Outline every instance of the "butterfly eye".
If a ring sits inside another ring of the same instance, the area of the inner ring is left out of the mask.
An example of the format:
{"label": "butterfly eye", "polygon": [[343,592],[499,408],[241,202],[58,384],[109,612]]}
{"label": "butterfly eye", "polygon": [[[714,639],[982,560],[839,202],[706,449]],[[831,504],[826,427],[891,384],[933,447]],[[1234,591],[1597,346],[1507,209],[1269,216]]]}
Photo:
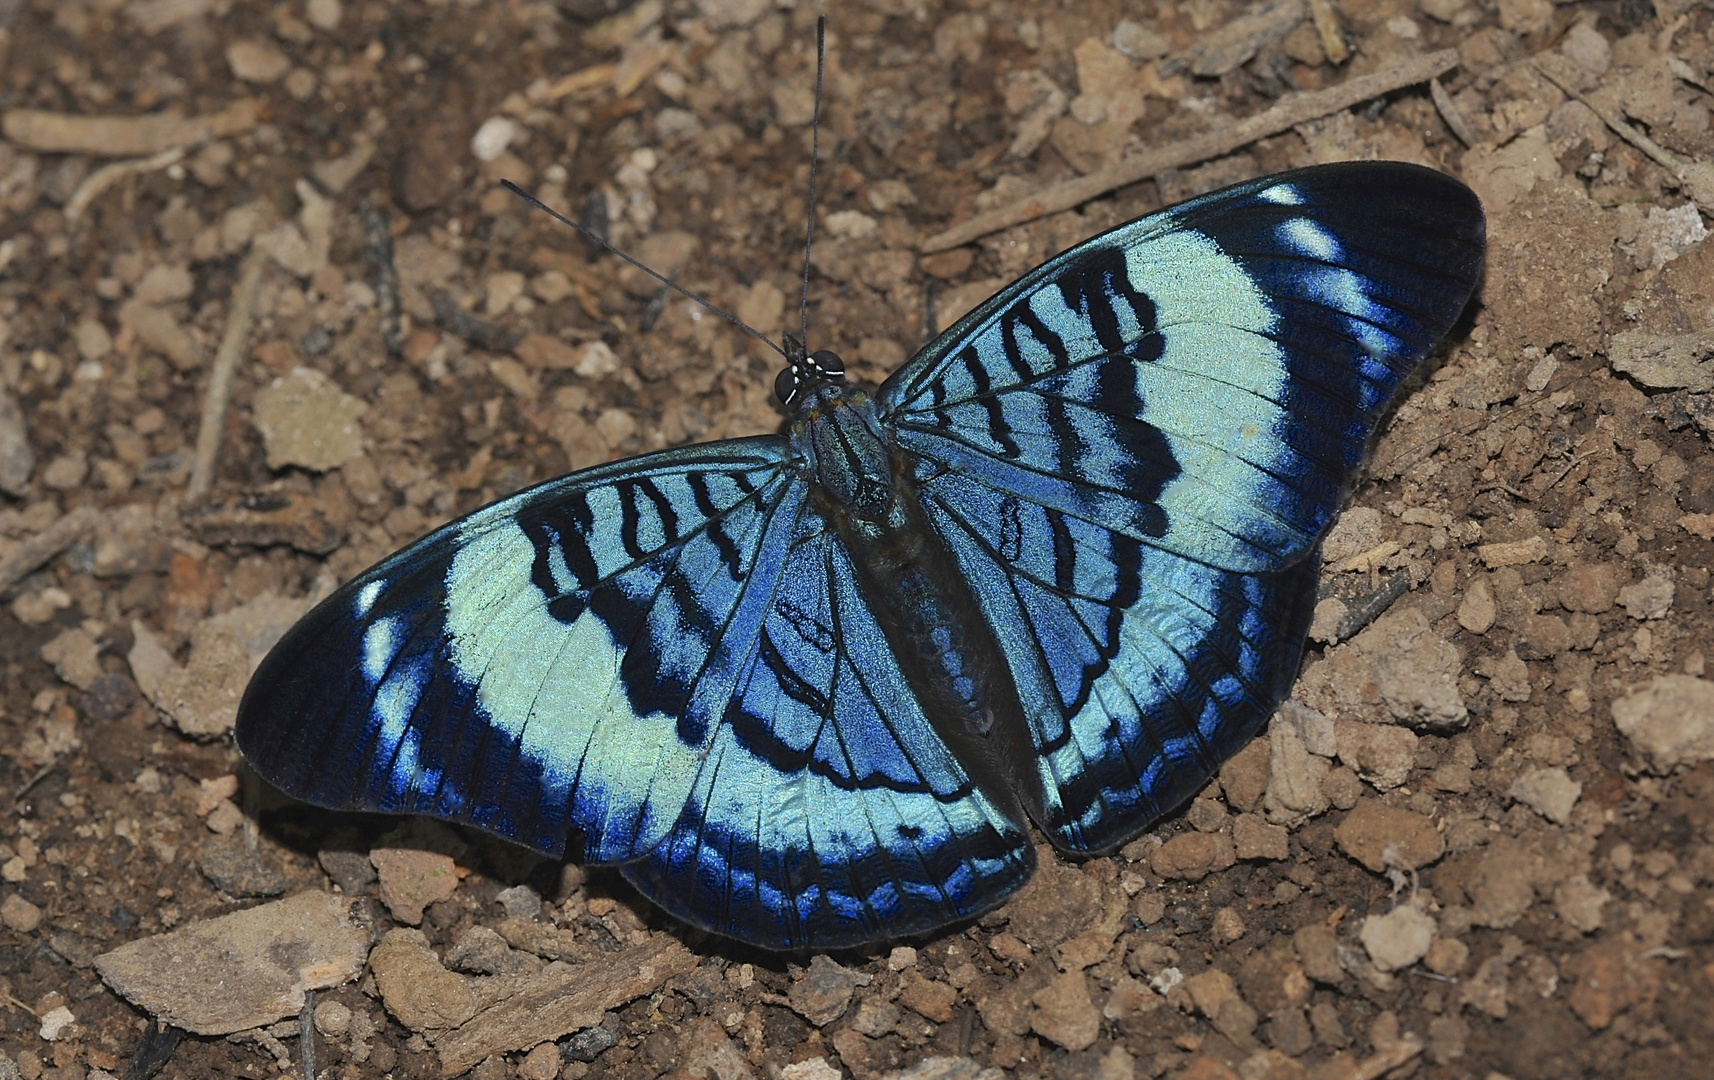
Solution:
{"label": "butterfly eye", "polygon": [[810,355],[809,360],[817,376],[834,381],[842,381],[845,376],[845,369],[842,359],[834,352],[827,350],[820,350]]}
{"label": "butterfly eye", "polygon": [[788,366],[780,371],[775,381],[774,392],[781,405],[791,405],[801,385],[794,366]]}

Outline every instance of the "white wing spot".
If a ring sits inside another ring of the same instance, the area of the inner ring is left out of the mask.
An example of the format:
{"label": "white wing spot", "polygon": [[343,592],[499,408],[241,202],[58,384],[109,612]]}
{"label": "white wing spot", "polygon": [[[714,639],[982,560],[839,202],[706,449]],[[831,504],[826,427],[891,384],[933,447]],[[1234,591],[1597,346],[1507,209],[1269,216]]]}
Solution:
{"label": "white wing spot", "polygon": [[1289,248],[1317,259],[1332,262],[1341,256],[1341,247],[1334,238],[1315,223],[1305,218],[1291,218],[1278,227]]}
{"label": "white wing spot", "polygon": [[364,620],[383,590],[383,583],[377,580],[367,584],[360,589],[354,602],[355,617]]}
{"label": "white wing spot", "polygon": [[[364,633],[362,649],[362,666],[365,677],[372,686],[380,682],[396,654],[398,646],[399,620],[393,617],[378,619],[368,627]],[[364,598],[360,594],[359,603]]]}
{"label": "white wing spot", "polygon": [[1289,245],[1301,252],[1330,265],[1306,268],[1304,278],[1310,286],[1309,293],[1322,303],[1353,318],[1347,325],[1347,330],[1372,357],[1388,356],[1396,346],[1390,336],[1379,330],[1375,324],[1384,324],[1387,310],[1376,304],[1368,294],[1363,276],[1341,265],[1347,256],[1338,240],[1318,224],[1305,218],[1294,218],[1280,225],[1280,230]]}
{"label": "white wing spot", "polygon": [[392,776],[396,789],[403,790],[413,786],[419,766],[418,732],[408,726],[422,689],[417,679],[409,672],[399,672],[378,687],[373,701],[372,713],[381,725],[380,745],[393,749]]}

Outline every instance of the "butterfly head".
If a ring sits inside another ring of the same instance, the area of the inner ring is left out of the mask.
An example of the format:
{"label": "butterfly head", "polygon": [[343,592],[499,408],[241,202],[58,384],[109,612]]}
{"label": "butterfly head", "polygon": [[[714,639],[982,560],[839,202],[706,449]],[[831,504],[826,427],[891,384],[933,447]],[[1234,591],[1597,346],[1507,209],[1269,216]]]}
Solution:
{"label": "butterfly head", "polygon": [[787,365],[776,378],[775,393],[781,404],[789,410],[803,401],[809,389],[819,383],[843,384],[845,380],[845,369],[842,359],[832,351],[822,349],[810,354],[801,342],[790,334],[783,335]]}

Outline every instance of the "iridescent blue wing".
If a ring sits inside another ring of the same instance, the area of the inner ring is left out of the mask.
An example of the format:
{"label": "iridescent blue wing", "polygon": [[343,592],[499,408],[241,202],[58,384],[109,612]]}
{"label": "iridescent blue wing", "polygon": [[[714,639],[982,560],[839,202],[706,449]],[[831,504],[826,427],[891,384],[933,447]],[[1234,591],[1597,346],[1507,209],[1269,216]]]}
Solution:
{"label": "iridescent blue wing", "polygon": [[1089,852],[1119,844],[1193,793],[1262,723],[1294,678],[1312,602],[1318,552],[1392,393],[1460,314],[1480,274],[1485,232],[1480,204],[1465,186],[1430,170],[1391,162],[1322,166],[1242,184],[1125,225],[1051,260],[970,313],[881,387],[878,399],[915,471],[926,513],[971,580],[1002,645],[1033,726],[1048,805],[1028,809],[1060,847]]}
{"label": "iridescent blue wing", "polygon": [[349,582],[296,626],[259,667],[241,705],[236,739],[256,771],[292,796],[327,807],[427,814],[473,825],[557,856],[578,832],[587,862],[618,863],[648,896],[696,924],[770,947],[838,945],[937,925],[990,906],[1029,875],[1029,851],[1017,826],[978,795],[929,729],[854,591],[842,548],[806,504],[807,485],[788,465],[784,440],[765,437],[671,451],[577,473],[508,498],[430,535]]}
{"label": "iridescent blue wing", "polygon": [[[858,586],[850,554],[822,517],[806,506],[800,511],[759,640],[683,813],[667,840],[624,872],[649,897],[693,924],[772,948],[836,948],[931,929],[989,909],[1028,879],[1035,861],[1020,819],[979,790],[929,725]],[[756,779],[790,775],[795,782],[758,787]]]}
{"label": "iridescent blue wing", "polygon": [[568,830],[581,829],[587,855],[600,863],[636,858],[664,836],[687,800],[701,756],[735,682],[744,623],[758,623],[767,595],[757,571],[779,506],[802,495],[783,467],[780,440],[756,439],[674,451],[573,474],[507,498],[425,537],[352,580],[305,617],[271,652],[247,687],[236,730],[239,746],[259,774],[299,799],[332,808],[427,814],[471,824],[553,855],[563,851]]}

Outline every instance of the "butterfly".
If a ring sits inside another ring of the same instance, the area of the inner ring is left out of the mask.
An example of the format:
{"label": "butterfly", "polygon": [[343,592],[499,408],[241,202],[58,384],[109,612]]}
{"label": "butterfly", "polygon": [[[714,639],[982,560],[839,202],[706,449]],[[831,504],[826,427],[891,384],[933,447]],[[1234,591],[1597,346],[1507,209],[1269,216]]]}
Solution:
{"label": "butterfly", "polygon": [[790,419],[786,433],[682,447],[585,469],[507,497],[424,537],[340,587],[279,641],[252,678],[238,713],[236,742],[257,773],[291,796],[323,807],[421,814],[476,826],[556,858],[577,848],[589,864],[613,864],[646,897],[690,925],[770,949],[830,949],[927,932],[992,909],[1032,875],[1035,831],[1072,856],[1112,851],[1185,802],[1258,730],[1290,688],[1301,661],[1325,538],[1395,391],[1459,317],[1482,272],[1486,227],[1479,199],[1457,180],[1415,164],[1347,162],[1244,182],[1127,223],[1052,257],[959,319],[872,392],[851,384],[834,352],[808,352],[791,337],[776,389]]}

